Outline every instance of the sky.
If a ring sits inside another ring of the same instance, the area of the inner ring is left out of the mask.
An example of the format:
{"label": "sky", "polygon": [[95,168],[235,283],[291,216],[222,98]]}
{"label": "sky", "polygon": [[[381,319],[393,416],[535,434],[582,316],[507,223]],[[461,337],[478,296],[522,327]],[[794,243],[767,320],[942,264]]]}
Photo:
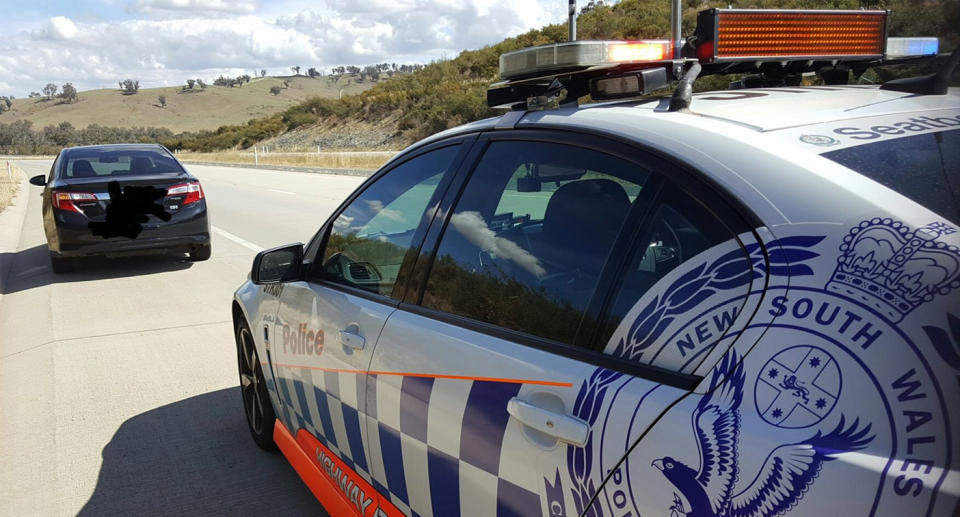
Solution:
{"label": "sky", "polygon": [[456,56],[461,50],[478,48],[550,23],[566,21],[567,0],[100,0],[0,0],[0,95],[23,97],[49,83],[72,83],[79,91],[116,86],[125,78],[139,79],[141,88],[183,84],[187,78],[215,79],[218,75],[253,74],[265,68],[269,75],[290,75],[290,66],[301,65],[303,74],[309,67],[327,70],[334,66],[382,63],[423,63]]}

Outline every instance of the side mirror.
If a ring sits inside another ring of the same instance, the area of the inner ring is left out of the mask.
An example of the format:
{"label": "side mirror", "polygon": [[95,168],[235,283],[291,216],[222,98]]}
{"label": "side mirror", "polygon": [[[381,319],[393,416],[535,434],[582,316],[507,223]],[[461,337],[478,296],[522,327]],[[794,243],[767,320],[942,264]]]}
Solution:
{"label": "side mirror", "polygon": [[263,251],[257,254],[253,262],[251,277],[252,282],[259,285],[280,283],[298,279],[303,266],[303,243],[297,243]]}
{"label": "side mirror", "polygon": [[47,181],[45,175],[38,175],[30,178],[29,183],[36,186],[42,186],[40,187],[46,186]]}

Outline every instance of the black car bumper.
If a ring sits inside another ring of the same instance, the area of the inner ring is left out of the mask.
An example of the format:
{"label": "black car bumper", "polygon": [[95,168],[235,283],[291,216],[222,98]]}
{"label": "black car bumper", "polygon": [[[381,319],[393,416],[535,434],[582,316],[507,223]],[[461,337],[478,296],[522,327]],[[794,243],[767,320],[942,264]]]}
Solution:
{"label": "black car bumper", "polygon": [[48,235],[48,247],[51,253],[60,257],[72,257],[96,255],[176,254],[181,253],[190,253],[210,244],[209,226],[205,208],[191,213],[180,213],[168,222],[152,217],[146,222],[141,224],[142,228],[135,238],[121,236],[105,238],[94,233],[90,226],[90,220],[80,213],[59,211],[55,215],[55,236]]}

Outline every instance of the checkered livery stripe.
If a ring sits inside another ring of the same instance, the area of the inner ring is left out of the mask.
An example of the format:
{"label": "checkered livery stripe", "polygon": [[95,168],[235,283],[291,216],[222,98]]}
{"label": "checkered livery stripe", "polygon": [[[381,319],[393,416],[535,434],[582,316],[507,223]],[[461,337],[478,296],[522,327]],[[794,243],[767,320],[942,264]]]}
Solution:
{"label": "checkered livery stripe", "polygon": [[[542,513],[540,489],[535,486],[524,486],[523,480],[510,478],[510,459],[506,457],[503,445],[509,422],[506,403],[520,392],[523,383],[453,378],[436,378],[420,375],[371,374],[284,367],[278,384],[282,410],[278,416],[291,431],[305,430],[340,459],[345,466],[376,489],[383,501],[388,501],[405,515],[423,517],[486,515],[505,517],[538,515]],[[359,412],[357,396],[365,393],[364,413]]]}

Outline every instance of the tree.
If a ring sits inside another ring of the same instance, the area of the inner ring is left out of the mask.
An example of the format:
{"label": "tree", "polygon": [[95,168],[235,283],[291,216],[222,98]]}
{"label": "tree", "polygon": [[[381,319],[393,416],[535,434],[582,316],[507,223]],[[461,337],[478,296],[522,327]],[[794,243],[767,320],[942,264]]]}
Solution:
{"label": "tree", "polygon": [[283,80],[283,88],[289,88],[290,84],[291,84],[290,80],[285,80],[287,79]]}
{"label": "tree", "polygon": [[307,75],[312,78],[320,77],[322,74],[318,72],[316,68],[312,67],[308,69]]}
{"label": "tree", "polygon": [[119,82],[120,88],[124,95],[129,95],[136,94],[139,89],[139,81],[131,79],[126,79]]}
{"label": "tree", "polygon": [[277,94],[278,96],[281,92],[281,88],[280,87],[275,85],[270,88],[270,93],[276,96]]}
{"label": "tree", "polygon": [[261,77],[265,77],[267,72],[265,69],[261,69],[260,71],[260,75]]}
{"label": "tree", "polygon": [[295,72],[295,75],[299,75],[299,72],[301,68],[300,66],[294,66],[290,68],[292,69],[291,70]]}
{"label": "tree", "polygon": [[361,71],[362,70],[358,67],[350,65],[352,66],[346,66],[346,72],[351,75],[356,75],[360,73]]}
{"label": "tree", "polygon": [[194,85],[197,82],[193,79],[189,79],[186,81],[189,89],[193,89]]}
{"label": "tree", "polygon": [[206,83],[200,79],[196,79],[196,83],[201,89],[202,90],[206,88]]}
{"label": "tree", "polygon": [[1,97],[5,105],[8,109],[12,107],[12,104],[13,96],[8,96],[10,97]]}
{"label": "tree", "polygon": [[43,96],[41,94],[41,93],[34,91],[35,92],[30,92],[28,96],[30,98],[35,98]]}
{"label": "tree", "polygon": [[62,88],[62,93],[58,96],[63,99],[68,103],[75,103],[78,99],[78,94],[76,88],[70,83],[65,83]]}
{"label": "tree", "polygon": [[166,106],[167,100],[165,96],[166,95],[159,95],[158,100],[160,104],[161,107],[164,108]]}
{"label": "tree", "polygon": [[56,95],[58,87],[52,83],[48,83],[42,90],[47,99],[52,99],[54,95]]}

